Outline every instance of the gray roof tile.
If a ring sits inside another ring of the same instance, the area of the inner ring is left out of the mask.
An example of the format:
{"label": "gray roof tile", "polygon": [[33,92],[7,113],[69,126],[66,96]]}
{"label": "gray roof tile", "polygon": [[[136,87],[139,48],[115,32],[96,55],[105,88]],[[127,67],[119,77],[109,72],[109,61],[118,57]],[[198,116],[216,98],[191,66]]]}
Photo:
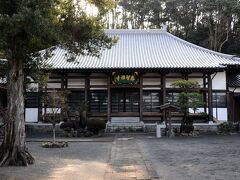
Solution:
{"label": "gray roof tile", "polygon": [[233,55],[228,55],[212,51],[187,42],[165,31],[156,29],[154,30],[106,30],[106,33],[110,36],[115,36],[119,37],[118,43],[110,49],[103,50],[100,58],[89,56],[85,56],[81,55],[76,57],[76,62],[67,62],[67,59],[65,55],[66,51],[60,48],[56,48],[54,51],[54,55],[49,60],[49,64],[51,64],[54,69],[108,69],[115,68],[113,69],[150,68],[222,68],[226,65],[240,64],[240,61],[236,60]]}

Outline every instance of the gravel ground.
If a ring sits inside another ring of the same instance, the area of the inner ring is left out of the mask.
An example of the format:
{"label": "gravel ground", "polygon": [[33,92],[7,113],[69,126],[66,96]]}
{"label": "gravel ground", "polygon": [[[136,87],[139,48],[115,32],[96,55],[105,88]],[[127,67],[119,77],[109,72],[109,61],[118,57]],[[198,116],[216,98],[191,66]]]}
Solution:
{"label": "gravel ground", "polygon": [[164,138],[160,139],[138,139],[138,143],[146,158],[152,161],[154,167],[158,174],[160,179],[169,180],[176,180],[174,179],[183,180],[240,180],[240,135],[224,136],[218,136],[210,135],[208,136],[203,136],[194,138],[190,137],[178,137],[171,139]]}
{"label": "gravel ground", "polygon": [[35,158],[36,161],[34,165],[31,165],[27,167],[8,167],[0,168],[0,180],[10,179],[13,180],[45,180],[49,179],[64,180],[99,180],[103,179],[107,166],[111,150],[111,142],[106,143],[104,142],[81,142],[69,143],[69,147],[56,149],[42,148],[40,143],[32,142],[27,144],[30,151]]}
{"label": "gravel ground", "polygon": [[[139,179],[142,172],[138,173],[137,168],[149,169],[149,163],[151,172],[156,172],[157,174],[154,179],[175,180],[236,180],[240,179],[240,135],[224,136],[211,135],[195,137],[176,137],[171,139],[167,138],[163,138],[157,139],[152,136],[145,135],[137,136],[129,135],[122,138],[115,138],[114,142],[73,142],[69,143],[69,147],[61,149],[52,149],[42,148],[40,142],[28,142],[28,146],[36,160],[35,164],[27,167],[8,167],[0,168],[0,180],[10,179],[13,180],[46,180],[50,179],[63,180],[100,180],[110,176],[117,180],[123,177],[134,179]],[[121,167],[121,172],[115,171]],[[124,168],[125,167],[126,171],[122,172]],[[133,169],[131,172],[129,168]]]}

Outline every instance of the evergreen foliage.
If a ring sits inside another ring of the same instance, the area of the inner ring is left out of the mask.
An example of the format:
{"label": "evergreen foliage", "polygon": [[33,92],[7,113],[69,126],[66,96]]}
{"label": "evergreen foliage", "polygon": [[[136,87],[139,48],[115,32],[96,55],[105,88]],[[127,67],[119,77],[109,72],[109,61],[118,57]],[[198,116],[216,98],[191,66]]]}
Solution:
{"label": "evergreen foliage", "polygon": [[180,88],[181,90],[177,97],[177,104],[180,108],[181,111],[184,115],[181,127],[181,132],[184,126],[185,129],[187,125],[192,127],[193,120],[189,115],[189,108],[191,108],[195,111],[204,104],[202,98],[201,93],[200,95],[199,88],[200,86],[197,81],[187,80],[178,80],[174,82],[173,81],[172,86],[175,88]]}
{"label": "evergreen foliage", "polygon": [[[100,17],[96,17],[88,16],[81,6],[79,0],[43,0],[39,1],[29,0],[0,0],[0,58],[7,59],[8,97],[7,118],[5,118],[5,135],[2,143],[0,147],[0,166],[15,165],[26,165],[34,163],[34,159],[28,151],[25,139],[24,110],[24,99],[23,95],[24,89],[24,80],[27,75],[35,74],[44,64],[44,60],[50,57],[54,48],[58,46],[67,50],[67,56],[70,61],[74,61],[77,54],[99,56],[102,49],[109,48],[116,42],[104,33],[104,27]],[[108,4],[107,0],[92,1],[102,9]],[[35,76],[35,79],[40,78]],[[102,14],[104,12],[100,9]]]}

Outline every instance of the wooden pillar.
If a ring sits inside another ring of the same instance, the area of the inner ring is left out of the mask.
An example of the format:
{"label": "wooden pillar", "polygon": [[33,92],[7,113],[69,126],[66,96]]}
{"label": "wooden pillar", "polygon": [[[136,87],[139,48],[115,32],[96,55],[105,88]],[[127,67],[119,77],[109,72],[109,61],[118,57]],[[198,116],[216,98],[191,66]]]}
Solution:
{"label": "wooden pillar", "polygon": [[[165,104],[166,102],[166,76],[167,75],[163,74],[161,76],[161,85],[162,89],[161,87],[162,91],[162,104]],[[166,121],[165,116],[165,111],[162,116],[162,121],[165,122]]]}
{"label": "wooden pillar", "polygon": [[64,88],[67,89],[68,87],[68,74],[65,74],[64,78],[65,76],[64,83]]}
{"label": "wooden pillar", "polygon": [[212,107],[213,109],[212,102],[212,83],[211,74],[208,74],[208,114],[211,116],[213,116],[213,110]]}
{"label": "wooden pillar", "polygon": [[164,74],[161,75],[161,79],[162,93],[162,102],[163,104],[166,103],[166,75]]}
{"label": "wooden pillar", "polygon": [[188,73],[183,73],[182,75],[182,79],[187,80],[188,80]]}
{"label": "wooden pillar", "polygon": [[63,74],[61,74],[61,90],[64,90],[65,82],[65,75]]}
{"label": "wooden pillar", "polygon": [[[203,94],[204,107],[204,111],[206,114],[207,110],[207,100],[206,91],[204,91]],[[203,88],[206,89],[206,83],[207,85],[206,80],[206,75],[204,72],[203,77]]]}
{"label": "wooden pillar", "polygon": [[233,98],[230,102],[230,95],[229,91],[226,92],[227,104],[227,117],[228,121],[233,122],[233,118],[234,119],[232,115],[231,108],[232,110],[231,106],[231,102],[233,102]]}
{"label": "wooden pillar", "polygon": [[42,121],[42,103],[43,89],[41,86],[39,86],[38,91],[38,96],[39,94],[38,99],[38,122],[41,121]]}
{"label": "wooden pillar", "polygon": [[108,74],[107,85],[107,99],[108,103],[107,108],[107,121],[109,121],[110,123],[111,119],[111,74]]}
{"label": "wooden pillar", "polygon": [[139,105],[139,109],[140,117],[140,121],[143,121],[143,75],[141,72],[140,77],[140,90]]}
{"label": "wooden pillar", "polygon": [[84,101],[85,99],[85,104],[86,102],[88,106],[87,109],[87,113],[88,113],[90,108],[89,95],[90,82],[90,78],[88,73],[85,78],[85,93],[84,91],[85,96]]}

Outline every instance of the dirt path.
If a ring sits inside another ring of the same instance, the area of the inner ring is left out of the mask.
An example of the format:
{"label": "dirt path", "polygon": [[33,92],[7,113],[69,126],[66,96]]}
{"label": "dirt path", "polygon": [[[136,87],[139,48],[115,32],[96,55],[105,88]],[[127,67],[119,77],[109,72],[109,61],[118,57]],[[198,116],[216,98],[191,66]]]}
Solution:
{"label": "dirt path", "polygon": [[114,142],[112,148],[110,157],[108,170],[106,172],[104,178],[107,180],[113,179],[114,180],[130,179],[145,180],[154,179],[158,179],[158,176],[152,165],[151,161],[145,159],[134,137],[117,137]]}

